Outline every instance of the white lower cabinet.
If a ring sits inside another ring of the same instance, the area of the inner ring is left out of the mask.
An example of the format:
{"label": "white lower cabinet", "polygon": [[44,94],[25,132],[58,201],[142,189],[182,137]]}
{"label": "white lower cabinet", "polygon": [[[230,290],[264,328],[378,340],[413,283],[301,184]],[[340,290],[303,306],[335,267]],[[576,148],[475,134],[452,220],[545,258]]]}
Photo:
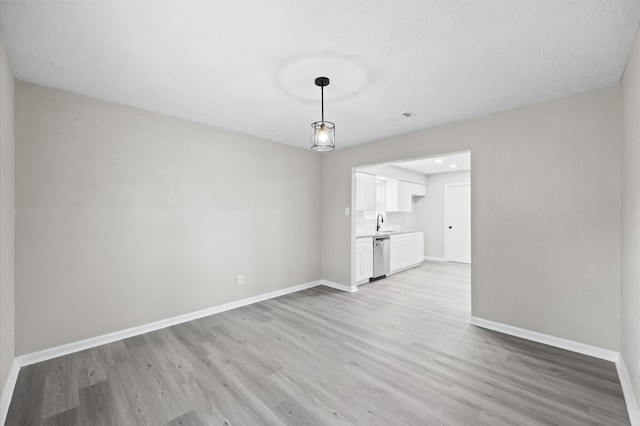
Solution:
{"label": "white lower cabinet", "polygon": [[390,235],[390,274],[424,262],[424,243],[423,232],[413,232],[404,234]]}
{"label": "white lower cabinet", "polygon": [[356,284],[360,284],[369,281],[367,280],[373,276],[373,237],[361,237],[356,239],[356,253],[355,276]]}

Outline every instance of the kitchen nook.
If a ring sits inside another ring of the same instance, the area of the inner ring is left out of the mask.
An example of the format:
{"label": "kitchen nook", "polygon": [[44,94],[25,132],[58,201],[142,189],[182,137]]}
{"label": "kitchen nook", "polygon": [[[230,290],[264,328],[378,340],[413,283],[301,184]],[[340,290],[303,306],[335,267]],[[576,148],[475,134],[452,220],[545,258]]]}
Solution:
{"label": "kitchen nook", "polygon": [[424,261],[424,233],[419,227],[418,212],[415,206],[426,194],[425,176],[390,165],[383,165],[357,169],[355,173],[355,225],[356,229],[355,252],[355,285],[361,285],[418,266]]}

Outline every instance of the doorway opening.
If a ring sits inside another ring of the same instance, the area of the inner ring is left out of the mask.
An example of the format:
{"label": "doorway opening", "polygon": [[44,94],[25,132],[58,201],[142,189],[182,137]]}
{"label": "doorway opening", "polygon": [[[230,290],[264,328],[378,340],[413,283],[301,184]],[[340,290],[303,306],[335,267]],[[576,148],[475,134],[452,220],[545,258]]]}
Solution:
{"label": "doorway opening", "polygon": [[[471,151],[463,151],[357,167],[353,169],[352,208],[352,288],[419,267],[425,263],[471,264],[471,218],[472,214],[471,189]],[[380,254],[374,255],[377,240],[387,238],[388,251],[387,270],[380,269]]]}

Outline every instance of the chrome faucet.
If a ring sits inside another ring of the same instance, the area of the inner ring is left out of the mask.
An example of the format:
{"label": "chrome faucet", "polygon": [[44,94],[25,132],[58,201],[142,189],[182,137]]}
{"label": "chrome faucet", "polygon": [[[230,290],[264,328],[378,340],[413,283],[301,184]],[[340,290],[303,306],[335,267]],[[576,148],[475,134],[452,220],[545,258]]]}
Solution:
{"label": "chrome faucet", "polygon": [[377,225],[376,230],[379,232],[382,225],[383,222],[384,224],[384,219],[382,214],[378,214],[376,219]]}

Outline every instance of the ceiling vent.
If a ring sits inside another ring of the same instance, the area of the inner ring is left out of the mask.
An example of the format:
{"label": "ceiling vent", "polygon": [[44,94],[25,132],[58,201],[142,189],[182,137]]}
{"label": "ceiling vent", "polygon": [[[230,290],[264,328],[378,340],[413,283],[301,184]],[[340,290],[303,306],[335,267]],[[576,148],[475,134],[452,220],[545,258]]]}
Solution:
{"label": "ceiling vent", "polygon": [[403,121],[408,118],[415,117],[416,115],[412,112],[408,110],[405,110],[405,111],[392,116],[388,118],[388,121],[395,122]]}

